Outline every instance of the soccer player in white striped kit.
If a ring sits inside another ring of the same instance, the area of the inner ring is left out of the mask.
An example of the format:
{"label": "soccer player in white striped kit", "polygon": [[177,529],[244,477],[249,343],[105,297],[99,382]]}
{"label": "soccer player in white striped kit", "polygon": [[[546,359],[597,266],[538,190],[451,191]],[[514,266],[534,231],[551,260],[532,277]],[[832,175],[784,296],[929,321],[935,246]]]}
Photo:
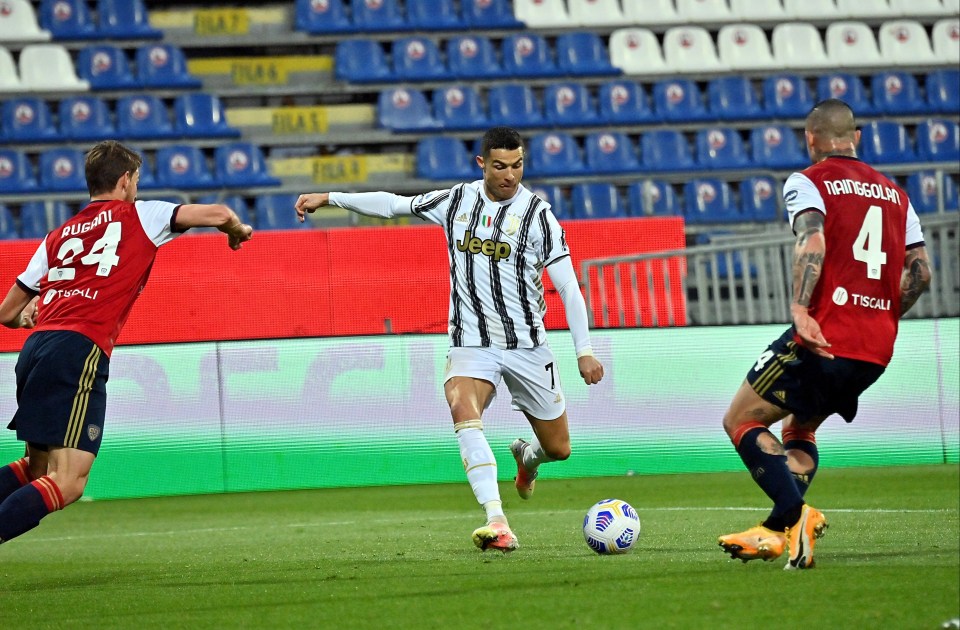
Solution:
{"label": "soccer player in white striped kit", "polygon": [[585,306],[564,234],[548,203],[522,186],[524,153],[521,135],[509,127],[494,127],[485,132],[477,165],[482,169],[483,179],[412,197],[382,192],[346,194],[337,192],[304,194],[298,198],[295,209],[301,219],[324,205],[333,205],[365,215],[387,218],[410,214],[442,226],[446,236],[450,263],[449,350],[444,387],[468,480],[486,515],[486,524],[473,531],[473,542],[482,550],[493,549],[508,552],[520,547],[503,511],[497,484],[496,460],[483,432],[482,414],[494,398],[501,378],[508,386],[514,407],[525,414],[534,431],[531,440],[516,439],[510,447],[517,464],[516,489],[523,500],[532,495],[539,464],[569,458],[570,443],[565,402],[557,375],[556,361],[545,336],[542,273],[545,267],[562,300],[578,359],[579,372],[589,386],[603,379],[603,365],[593,356]]}

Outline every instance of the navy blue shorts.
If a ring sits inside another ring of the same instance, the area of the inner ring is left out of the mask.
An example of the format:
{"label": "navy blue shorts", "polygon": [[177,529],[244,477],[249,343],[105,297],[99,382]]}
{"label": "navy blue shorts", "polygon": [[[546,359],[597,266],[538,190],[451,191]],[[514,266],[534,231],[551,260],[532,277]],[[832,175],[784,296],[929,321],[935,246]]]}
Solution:
{"label": "navy blue shorts", "polygon": [[106,384],[108,377],[109,359],[96,344],[83,335],[69,331],[39,331],[29,336],[21,351],[15,368],[16,374],[18,410],[7,428],[15,430],[19,440],[41,447],[62,446],[80,449],[96,455],[101,444],[106,406]]}
{"label": "navy blue shorts", "polygon": [[791,327],[762,353],[745,378],[758,395],[774,405],[790,410],[800,422],[837,413],[851,423],[857,413],[859,396],[885,372],[885,367],[878,364],[852,359],[837,357],[831,360],[819,356],[794,342],[794,328]]}

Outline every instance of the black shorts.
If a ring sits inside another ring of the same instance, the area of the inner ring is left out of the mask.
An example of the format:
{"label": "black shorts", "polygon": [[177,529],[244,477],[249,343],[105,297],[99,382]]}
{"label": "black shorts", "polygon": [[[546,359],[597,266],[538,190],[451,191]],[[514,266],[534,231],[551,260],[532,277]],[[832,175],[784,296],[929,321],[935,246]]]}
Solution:
{"label": "black shorts", "polygon": [[84,335],[68,331],[40,331],[31,335],[22,348],[15,368],[16,374],[18,410],[7,428],[15,430],[19,440],[39,446],[65,446],[97,454],[101,443],[106,405],[106,384],[108,377],[109,359],[100,348]]}
{"label": "black shorts", "polygon": [[760,356],[745,378],[758,395],[774,405],[789,410],[802,422],[812,418],[837,413],[850,423],[856,415],[859,395],[876,381],[885,370],[884,366],[859,360],[837,357],[831,360],[823,358],[794,342],[794,328],[791,327]]}

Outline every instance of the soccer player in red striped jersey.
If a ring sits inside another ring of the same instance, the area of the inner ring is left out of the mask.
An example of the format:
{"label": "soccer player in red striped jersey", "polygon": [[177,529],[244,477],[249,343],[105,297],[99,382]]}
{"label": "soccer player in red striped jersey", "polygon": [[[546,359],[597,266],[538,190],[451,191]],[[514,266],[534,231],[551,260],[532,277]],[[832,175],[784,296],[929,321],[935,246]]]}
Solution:
{"label": "soccer player in red striped jersey", "polygon": [[26,445],[26,456],[0,469],[0,544],[36,527],[44,516],[76,501],[81,496],[102,440],[109,360],[117,338],[137,298],[147,281],[158,248],[192,227],[215,227],[227,235],[227,245],[235,251],[253,236],[251,227],[242,223],[230,207],[219,204],[182,204],[136,200],[141,156],[116,141],[104,141],[94,146],[86,156],[85,171],[91,202],[45,238],[0,305],[0,323],[9,328],[35,328],[21,350],[16,367],[18,410],[9,426]]}
{"label": "soccer player in red striped jersey", "polygon": [[[775,503],[770,515],[760,526],[718,538],[720,546],[734,558],[774,560],[789,548],[788,570],[813,567],[813,546],[828,524],[823,514],[803,501],[818,466],[815,431],[828,416],[837,413],[849,423],[856,417],[859,395],[881,376],[892,356],[899,321],[931,283],[931,271],[919,220],[904,190],[856,157],[860,135],[850,106],[834,98],[817,104],[806,118],[806,142],[813,166],[790,176],[784,184],[784,199],[796,240],[793,261],[793,296],[791,307],[793,325],[761,354],[733,399],[722,424],[755,481]],[[782,419],[782,443],[769,430],[771,425]]]}

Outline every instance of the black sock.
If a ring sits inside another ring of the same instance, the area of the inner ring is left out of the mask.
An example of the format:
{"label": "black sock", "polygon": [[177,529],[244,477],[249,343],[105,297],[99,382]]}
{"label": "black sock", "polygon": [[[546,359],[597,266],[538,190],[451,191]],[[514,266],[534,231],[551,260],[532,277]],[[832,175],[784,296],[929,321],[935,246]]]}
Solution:
{"label": "black sock", "polygon": [[818,468],[819,460],[818,449],[816,443],[805,440],[792,439],[784,443],[785,450],[795,449],[803,452],[810,456],[813,461],[813,468],[806,473],[792,473],[796,482],[800,495],[804,496],[810,485]]}
{"label": "black sock", "polygon": [[770,518],[764,525],[772,519],[779,519],[785,523],[782,527],[776,527],[776,531],[781,531],[789,524],[793,524],[799,519],[803,504],[803,499],[796,482],[787,465],[787,455],[776,455],[764,452],[757,443],[765,433],[775,442],[779,442],[767,428],[759,427],[750,430],[741,437],[737,451],[756,483],[775,504]]}

